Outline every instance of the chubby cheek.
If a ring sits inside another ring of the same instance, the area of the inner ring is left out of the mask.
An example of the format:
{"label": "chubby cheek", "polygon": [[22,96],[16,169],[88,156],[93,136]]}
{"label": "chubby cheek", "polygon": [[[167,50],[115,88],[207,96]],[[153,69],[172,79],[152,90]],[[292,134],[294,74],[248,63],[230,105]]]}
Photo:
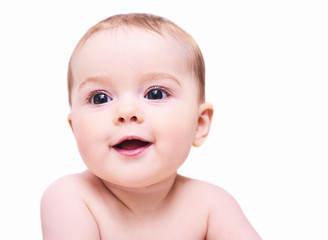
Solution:
{"label": "chubby cheek", "polygon": [[91,159],[95,159],[94,156],[101,154],[103,150],[102,146],[103,146],[106,141],[104,134],[105,125],[104,121],[101,121],[102,118],[98,118],[82,115],[76,115],[72,117],[73,125],[73,129],[77,144],[82,158],[86,163]]}
{"label": "chubby cheek", "polygon": [[195,114],[193,111],[189,111],[185,109],[180,109],[173,114],[165,115],[158,119],[155,125],[157,125],[155,133],[162,152],[162,155],[166,157],[167,160],[171,161],[175,161],[176,164],[180,165],[184,162],[188,155],[192,146],[194,138],[197,125],[197,121],[195,118]]}

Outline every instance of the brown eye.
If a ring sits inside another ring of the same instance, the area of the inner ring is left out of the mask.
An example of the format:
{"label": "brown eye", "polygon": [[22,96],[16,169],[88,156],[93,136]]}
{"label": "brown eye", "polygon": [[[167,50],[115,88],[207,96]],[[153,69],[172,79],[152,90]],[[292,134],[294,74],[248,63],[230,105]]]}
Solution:
{"label": "brown eye", "polygon": [[160,100],[167,97],[169,94],[165,91],[161,89],[152,89],[146,93],[145,97],[146,99],[155,100]]}
{"label": "brown eye", "polygon": [[103,104],[111,101],[112,100],[107,94],[103,93],[97,93],[99,94],[95,94],[91,99],[91,102],[94,104]]}

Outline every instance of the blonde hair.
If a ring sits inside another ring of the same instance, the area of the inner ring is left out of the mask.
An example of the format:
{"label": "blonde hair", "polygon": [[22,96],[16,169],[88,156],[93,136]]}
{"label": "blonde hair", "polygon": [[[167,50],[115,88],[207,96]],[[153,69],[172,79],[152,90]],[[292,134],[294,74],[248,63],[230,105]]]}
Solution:
{"label": "blonde hair", "polygon": [[155,15],[139,13],[132,13],[128,14],[123,14],[115,15],[101,21],[89,29],[80,40],[74,50],[71,57],[68,68],[68,79],[67,77],[68,84],[69,102],[71,106],[71,92],[74,82],[72,73],[71,64],[72,58],[75,52],[77,52],[84,44],[91,35],[100,31],[112,29],[117,29],[123,27],[134,27],[155,32],[160,35],[167,34],[175,38],[187,49],[190,56],[190,62],[192,70],[196,79],[196,82],[199,89],[199,100],[204,103],[205,99],[205,63],[201,52],[197,44],[190,34],[189,34],[169,20]]}

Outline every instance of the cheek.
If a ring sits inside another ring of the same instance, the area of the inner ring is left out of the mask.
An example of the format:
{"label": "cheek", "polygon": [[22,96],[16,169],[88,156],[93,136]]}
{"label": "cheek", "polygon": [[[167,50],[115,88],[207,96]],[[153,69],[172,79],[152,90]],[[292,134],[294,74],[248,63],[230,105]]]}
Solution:
{"label": "cheek", "polygon": [[104,134],[106,126],[104,119],[100,116],[95,117],[91,116],[80,115],[72,116],[74,135],[82,158],[88,159],[89,155],[96,153],[100,150],[98,148],[104,142],[105,138]]}
{"label": "cheek", "polygon": [[187,157],[191,148],[194,138],[197,125],[197,121],[195,116],[195,110],[191,110],[181,108],[173,113],[167,114],[161,114],[162,117],[158,116],[156,119],[156,132],[155,130],[156,137],[161,145],[165,155],[175,159],[178,158],[185,160]]}
{"label": "cheek", "polygon": [[76,135],[84,135],[95,136],[100,135],[105,131],[107,130],[106,126],[109,126],[110,121],[109,117],[110,117],[108,113],[105,111],[92,111],[84,113],[82,109],[81,111],[78,111],[74,114],[72,114],[72,118],[74,133]]}

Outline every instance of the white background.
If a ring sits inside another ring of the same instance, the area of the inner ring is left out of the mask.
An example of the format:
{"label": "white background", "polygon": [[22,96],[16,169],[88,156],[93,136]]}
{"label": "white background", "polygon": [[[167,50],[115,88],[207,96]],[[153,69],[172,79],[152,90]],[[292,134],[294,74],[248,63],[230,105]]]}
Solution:
{"label": "white background", "polygon": [[310,0],[287,0],[265,1],[261,0],[197,1],[52,1],[1,1],[0,6],[0,114],[0,239],[41,239],[39,212],[40,199],[45,188],[57,178],[63,175],[80,171],[85,168],[80,158],[66,119],[69,109],[67,101],[66,80],[67,63],[74,46],[87,29],[99,21],[113,14],[132,12],[148,12],[169,18],[194,36],[203,52],[207,66],[207,99],[215,105],[215,115],[212,130],[208,140],[203,147],[192,150],[190,157],[180,170],[182,174],[207,181],[225,188],[237,199],[250,221],[264,239],[270,240],[311,239],[328,239],[328,77],[328,9],[326,1]]}

